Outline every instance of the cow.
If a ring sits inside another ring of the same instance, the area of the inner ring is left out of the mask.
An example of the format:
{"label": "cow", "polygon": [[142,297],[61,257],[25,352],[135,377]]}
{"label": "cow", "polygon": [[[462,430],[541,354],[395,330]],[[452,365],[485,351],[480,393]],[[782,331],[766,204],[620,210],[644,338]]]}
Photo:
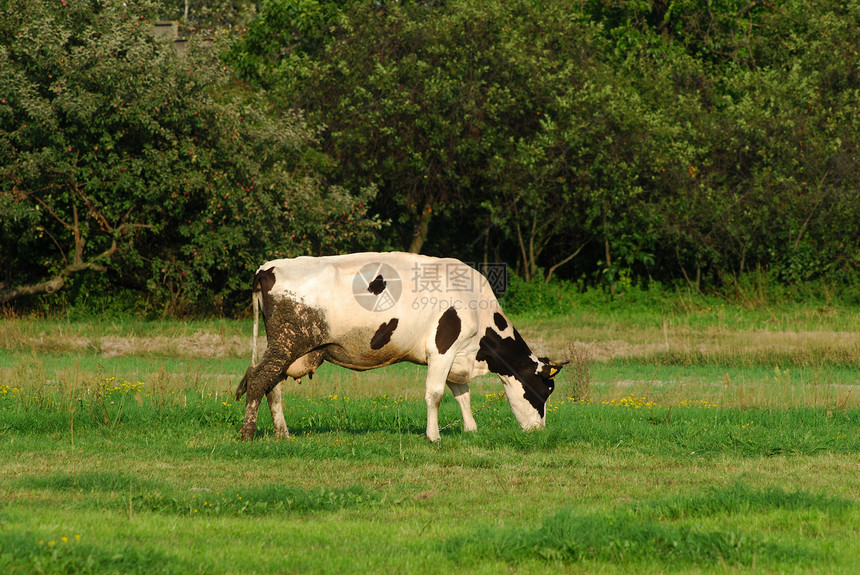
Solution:
{"label": "cow", "polygon": [[[545,427],[546,403],[555,386],[553,380],[563,365],[535,355],[504,314],[485,276],[457,259],[444,259],[408,253],[388,252],[271,260],[258,268],[253,281],[254,326],[251,363],[237,389],[236,400],[247,394],[245,415],[239,436],[246,441],[256,433],[258,408],[265,394],[278,438],[290,435],[283,416],[280,382],[291,376],[299,382],[326,361],[354,370],[367,370],[405,361],[427,366],[425,397],[427,408],[426,439],[439,442],[438,408],[446,385],[451,389],[461,409],[464,432],[478,429],[471,411],[469,381],[492,371],[501,378],[511,409],[523,430]],[[266,331],[267,347],[258,363],[256,343],[261,311]]]}

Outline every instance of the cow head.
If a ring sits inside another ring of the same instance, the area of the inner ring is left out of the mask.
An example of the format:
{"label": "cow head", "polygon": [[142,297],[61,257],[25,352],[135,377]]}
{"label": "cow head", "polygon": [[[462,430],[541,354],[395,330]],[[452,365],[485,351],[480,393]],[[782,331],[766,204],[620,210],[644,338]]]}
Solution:
{"label": "cow head", "polygon": [[523,429],[541,428],[545,426],[546,403],[555,386],[554,379],[565,363],[553,363],[546,358],[539,358],[535,356],[517,331],[510,326],[501,314],[496,314],[495,326],[487,328],[481,340],[476,360],[486,362],[489,370],[499,375],[503,381],[510,406],[515,416]]}
{"label": "cow head", "polygon": [[545,427],[546,417],[546,404],[555,387],[554,378],[567,362],[552,362],[547,358],[536,358],[533,371],[520,371],[516,377],[502,376],[511,409],[523,429],[527,430]]}

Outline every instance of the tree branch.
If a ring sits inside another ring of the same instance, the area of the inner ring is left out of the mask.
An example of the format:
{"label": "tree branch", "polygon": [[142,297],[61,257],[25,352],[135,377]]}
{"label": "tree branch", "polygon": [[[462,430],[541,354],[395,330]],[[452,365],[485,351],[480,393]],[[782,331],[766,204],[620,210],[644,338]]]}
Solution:
{"label": "tree branch", "polygon": [[20,297],[32,295],[47,294],[52,294],[58,291],[64,287],[68,277],[75,273],[89,269],[104,272],[108,268],[89,262],[75,262],[66,266],[52,278],[38,283],[10,288],[0,291],[0,303],[4,303]]}
{"label": "tree branch", "polygon": [[545,281],[549,282],[555,270],[559,267],[565,264],[570,261],[578,255],[591,240],[593,238],[589,238],[583,243],[571,254],[562,260],[551,267],[549,269],[546,276]]}
{"label": "tree branch", "polygon": [[50,206],[40,198],[34,194],[28,194],[28,196],[33,198],[38,203],[53,217],[63,226],[68,229],[73,229],[73,226],[58,216]]}
{"label": "tree branch", "polygon": [[[45,206],[64,226],[68,227],[73,231],[74,241],[74,260],[65,266],[52,278],[32,284],[7,288],[0,284],[0,303],[5,303],[20,297],[43,294],[53,294],[65,286],[68,278],[73,274],[88,270],[103,272],[107,271],[107,267],[98,262],[109,261],[118,248],[117,237],[131,232],[137,228],[153,228],[154,226],[146,224],[123,223],[115,228],[108,226],[112,236],[111,246],[88,261],[84,261],[83,252],[86,242],[80,233],[80,224],[76,205],[73,205],[73,222],[71,226],[56,216],[50,209]],[[42,205],[46,204],[37,199]]]}
{"label": "tree branch", "polygon": [[514,216],[514,221],[518,239],[523,259],[523,272],[525,281],[530,281],[530,264],[519,221],[519,216],[516,204],[513,205]]}

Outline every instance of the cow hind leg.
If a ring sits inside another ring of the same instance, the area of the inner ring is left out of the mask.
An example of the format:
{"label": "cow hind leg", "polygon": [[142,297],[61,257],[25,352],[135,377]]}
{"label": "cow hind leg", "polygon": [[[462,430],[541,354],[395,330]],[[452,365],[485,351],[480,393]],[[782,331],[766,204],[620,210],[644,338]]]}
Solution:
{"label": "cow hind leg", "polygon": [[289,432],[283,415],[282,394],[282,386],[279,382],[275,387],[270,390],[266,395],[267,401],[271,414],[276,437],[281,438],[289,438]]}
{"label": "cow hind leg", "polygon": [[448,381],[447,384],[454,395],[461,409],[463,424],[463,428],[465,432],[472,432],[477,430],[477,426],[471,410],[471,396],[468,384],[461,384]]}
{"label": "cow hind leg", "polygon": [[[250,440],[256,431],[258,411],[263,396],[269,394],[283,378],[284,362],[276,359],[267,351],[258,365],[249,367],[244,378],[237,391],[237,396],[244,386],[246,393],[246,408],[243,423],[240,432],[240,439],[245,440]],[[282,410],[280,406],[280,397],[277,401],[281,420],[283,420]],[[278,431],[276,420],[276,432]]]}

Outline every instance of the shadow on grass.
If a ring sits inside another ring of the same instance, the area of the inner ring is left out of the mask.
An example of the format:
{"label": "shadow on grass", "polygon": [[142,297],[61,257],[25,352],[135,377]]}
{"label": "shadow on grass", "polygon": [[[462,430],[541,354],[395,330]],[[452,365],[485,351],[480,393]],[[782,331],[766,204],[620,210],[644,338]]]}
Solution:
{"label": "shadow on grass", "polygon": [[338,488],[323,487],[308,489],[277,484],[270,484],[251,489],[235,490],[221,492],[205,491],[194,492],[164,491],[149,492],[135,496],[130,503],[136,511],[142,510],[169,515],[196,516],[271,516],[336,511],[350,508],[367,507],[379,504],[382,499],[377,495],[367,491],[361,486]]}
{"label": "shadow on grass", "polygon": [[17,481],[16,485],[22,488],[57,491],[63,492],[72,491],[110,493],[110,492],[123,493],[149,491],[162,488],[162,484],[142,479],[133,475],[115,472],[90,472],[75,475],[65,474],[55,474],[44,476],[32,476],[23,478]]}
{"label": "shadow on grass", "polygon": [[87,473],[76,477],[60,474],[42,477],[29,477],[17,481],[17,487],[62,492],[74,491],[83,493],[97,494],[97,497],[83,500],[80,505],[102,509],[115,509],[133,512],[147,511],[161,514],[190,516],[217,515],[237,516],[242,515],[256,516],[327,511],[334,511],[347,508],[370,506],[380,503],[381,499],[378,494],[366,491],[361,485],[339,488],[322,487],[311,489],[275,484],[264,485],[252,488],[217,492],[207,488],[178,488],[117,473]]}

